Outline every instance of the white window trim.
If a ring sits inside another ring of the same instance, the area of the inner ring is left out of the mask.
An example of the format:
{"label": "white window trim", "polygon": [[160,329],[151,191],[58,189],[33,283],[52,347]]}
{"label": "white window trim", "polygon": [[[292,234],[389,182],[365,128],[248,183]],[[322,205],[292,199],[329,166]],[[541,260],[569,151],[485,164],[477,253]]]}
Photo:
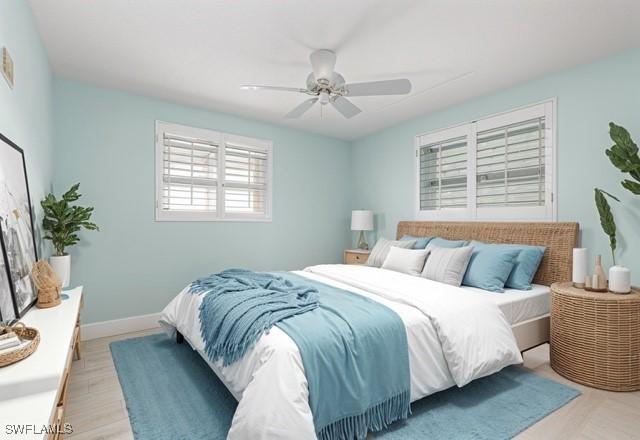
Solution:
{"label": "white window trim", "polygon": [[[207,129],[199,128],[156,120],[155,129],[155,221],[213,221],[246,222],[272,222],[273,142],[272,141],[225,133]],[[164,146],[159,134],[167,130],[182,133],[187,133],[191,136],[218,142],[218,159],[216,212],[201,212],[169,211],[161,209],[163,181],[163,150]],[[250,214],[226,213],[224,209],[224,153],[226,142],[245,146],[262,151],[267,150],[267,160],[266,199],[265,214]]]}
{"label": "white window trim", "polygon": [[[557,98],[553,97],[543,101],[487,116],[470,121],[429,132],[416,135],[414,139],[415,163],[415,171],[413,184],[414,196],[414,215],[416,220],[433,221],[437,220],[450,221],[557,221]],[[477,143],[476,133],[492,126],[506,125],[518,119],[525,120],[531,116],[540,113],[542,107],[546,116],[545,121],[547,159],[552,161],[552,166],[547,168],[548,173],[545,179],[545,199],[551,203],[545,203],[545,213],[541,215],[542,207],[492,207],[477,209],[476,204],[476,180],[475,171],[476,167]],[[467,135],[468,161],[467,184],[467,208],[451,208],[435,210],[420,210],[420,162],[419,151],[421,146]]]}

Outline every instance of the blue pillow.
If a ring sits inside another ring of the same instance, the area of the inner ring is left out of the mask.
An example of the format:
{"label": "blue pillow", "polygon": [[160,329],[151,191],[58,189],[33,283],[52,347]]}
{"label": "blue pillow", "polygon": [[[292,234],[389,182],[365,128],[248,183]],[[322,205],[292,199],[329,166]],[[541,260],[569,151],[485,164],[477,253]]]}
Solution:
{"label": "blue pillow", "polygon": [[438,237],[435,237],[428,243],[434,246],[442,248],[455,248],[462,247],[468,244],[468,241],[462,240],[449,240]]}
{"label": "blue pillow", "polygon": [[491,246],[480,246],[475,247],[468,265],[462,284],[495,292],[504,292],[504,287],[507,280],[515,265],[515,261],[521,249],[509,249]]}
{"label": "blue pillow", "polygon": [[426,247],[429,243],[434,237],[417,237],[408,235],[404,235],[400,240],[408,241],[412,241],[415,240],[416,242],[413,247],[413,249],[425,249]]}
{"label": "blue pillow", "polygon": [[476,248],[484,246],[506,249],[519,249],[520,252],[515,261],[514,267],[505,284],[506,287],[522,290],[530,290],[532,281],[543,257],[546,248],[543,246],[534,246],[515,244],[490,244],[474,241],[470,244]]}

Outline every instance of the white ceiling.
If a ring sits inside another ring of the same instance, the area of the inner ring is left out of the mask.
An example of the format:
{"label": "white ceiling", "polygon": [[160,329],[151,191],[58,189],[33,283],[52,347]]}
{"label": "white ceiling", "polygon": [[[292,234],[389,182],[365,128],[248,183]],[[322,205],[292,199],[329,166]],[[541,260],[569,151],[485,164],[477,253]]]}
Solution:
{"label": "white ceiling", "polygon": [[[192,0],[29,0],[56,75],[222,112],[246,116],[345,139],[360,137],[404,120],[631,47],[640,47],[640,0],[321,0],[234,0],[222,1]],[[307,61],[312,49],[327,48],[337,51],[337,69],[349,83],[406,76],[413,82],[412,94],[405,97],[355,97],[351,100],[365,111],[348,121],[327,105],[321,118],[319,104],[297,121],[286,120],[281,116],[308,97],[292,93],[239,90],[239,84],[250,83],[303,87],[311,69]]]}

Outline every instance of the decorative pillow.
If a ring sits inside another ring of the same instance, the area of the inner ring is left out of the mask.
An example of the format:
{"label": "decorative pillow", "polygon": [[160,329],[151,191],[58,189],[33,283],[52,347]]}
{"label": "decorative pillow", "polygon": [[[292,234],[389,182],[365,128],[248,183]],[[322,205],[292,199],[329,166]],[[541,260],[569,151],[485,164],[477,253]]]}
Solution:
{"label": "decorative pillow", "polygon": [[372,250],[367,261],[367,265],[376,267],[380,267],[386,259],[389,250],[392,246],[407,249],[412,249],[416,241],[408,241],[410,240],[400,241],[401,240],[396,241],[388,240],[382,237],[378,239],[378,240]]}
{"label": "decorative pillow", "polygon": [[469,244],[469,242],[464,240],[449,240],[438,237],[434,237],[429,243],[428,246],[432,246],[431,245],[442,248],[456,248],[465,246]]}
{"label": "decorative pillow", "polygon": [[504,292],[505,283],[514,267],[516,259],[521,249],[509,249],[500,247],[488,246],[481,246],[474,249],[466,272],[462,283],[465,285],[475,287],[494,292]]}
{"label": "decorative pillow", "polygon": [[473,247],[469,246],[453,248],[443,248],[429,245],[427,249],[430,253],[420,276],[432,280],[456,286],[460,286],[473,251]]}
{"label": "decorative pillow", "polygon": [[533,287],[531,284],[543,257],[546,248],[543,246],[534,246],[515,244],[490,244],[474,241],[471,244],[477,249],[484,246],[506,249],[517,249],[521,251],[516,258],[514,267],[508,277],[505,283],[505,287],[521,290],[529,290]]}
{"label": "decorative pillow", "polygon": [[426,247],[429,243],[434,237],[430,236],[431,237],[417,237],[408,235],[404,235],[400,240],[405,241],[407,240],[412,241],[416,241],[416,243],[413,248],[414,249],[425,249]]}
{"label": "decorative pillow", "polygon": [[381,268],[417,276],[421,273],[428,255],[429,251],[424,250],[406,249],[393,246],[389,249],[388,254],[381,267]]}

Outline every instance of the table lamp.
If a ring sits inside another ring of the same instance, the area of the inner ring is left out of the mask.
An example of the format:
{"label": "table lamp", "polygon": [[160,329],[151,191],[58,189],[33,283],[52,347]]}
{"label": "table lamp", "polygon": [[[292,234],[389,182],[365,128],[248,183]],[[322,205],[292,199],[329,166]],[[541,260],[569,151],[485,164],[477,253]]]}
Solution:
{"label": "table lamp", "polygon": [[364,250],[368,250],[368,245],[364,231],[369,231],[373,230],[373,212],[368,210],[353,210],[351,218],[351,230],[360,232],[357,245],[358,248]]}

